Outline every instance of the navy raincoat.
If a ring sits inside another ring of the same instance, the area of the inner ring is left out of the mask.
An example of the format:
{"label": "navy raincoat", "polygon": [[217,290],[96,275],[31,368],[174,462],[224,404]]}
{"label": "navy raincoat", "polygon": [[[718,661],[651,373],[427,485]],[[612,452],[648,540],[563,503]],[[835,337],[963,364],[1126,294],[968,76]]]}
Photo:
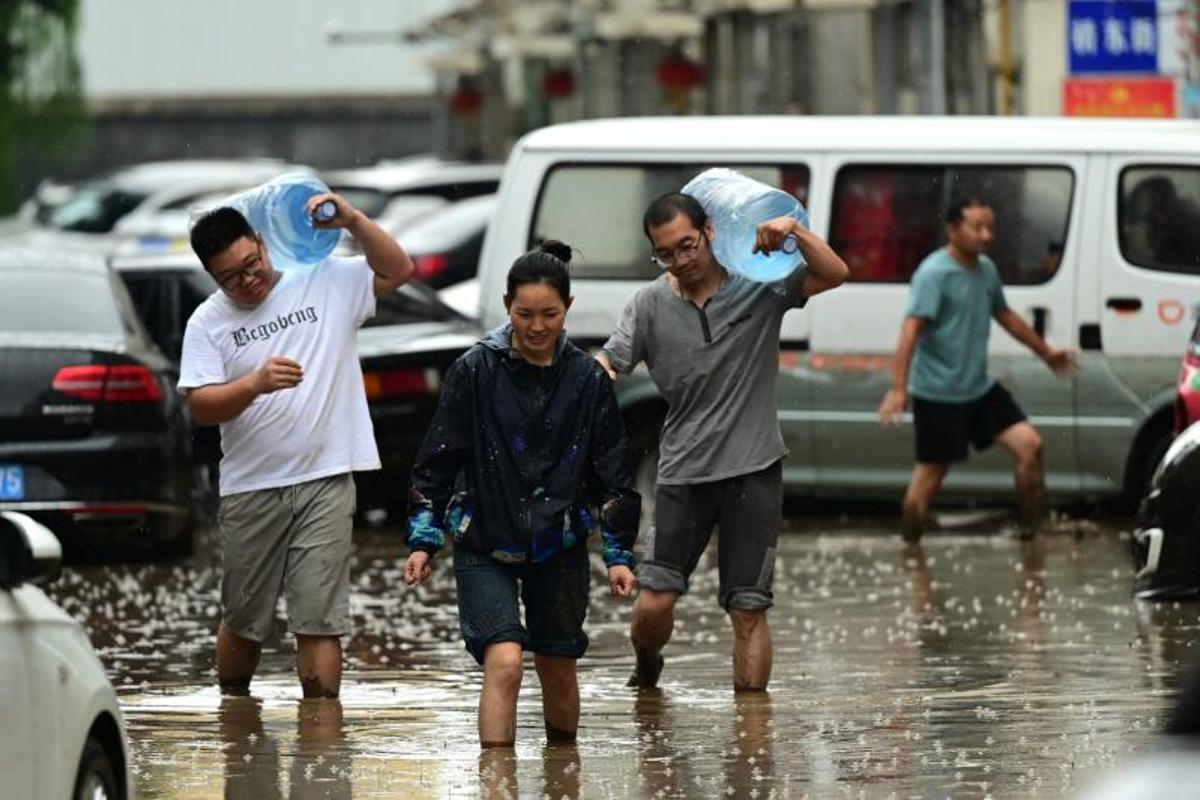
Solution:
{"label": "navy raincoat", "polygon": [[640,497],[633,488],[628,443],[610,379],[595,360],[560,336],[553,364],[543,367],[524,361],[512,346],[510,324],[493,330],[453,364],[446,374],[438,407],[411,474],[408,546],[433,553],[442,547],[448,533],[458,546],[467,546],[506,563],[540,562],[583,542],[599,523],[606,565],[634,565],[633,549],[640,513]]}

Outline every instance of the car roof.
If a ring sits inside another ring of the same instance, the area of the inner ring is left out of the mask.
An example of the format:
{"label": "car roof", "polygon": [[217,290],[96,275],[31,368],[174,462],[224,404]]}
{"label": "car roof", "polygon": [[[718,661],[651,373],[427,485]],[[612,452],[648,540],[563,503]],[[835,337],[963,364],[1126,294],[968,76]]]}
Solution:
{"label": "car roof", "polygon": [[188,250],[174,253],[160,253],[140,255],[133,255],[113,257],[110,262],[117,271],[152,270],[182,270],[186,269],[203,270],[203,266],[196,255]]}
{"label": "car roof", "polygon": [[453,242],[455,246],[477,234],[487,226],[494,215],[499,202],[497,194],[487,194],[468,198],[448,204],[428,214],[397,235],[397,239],[404,249],[420,253],[433,248],[448,246]]}
{"label": "car roof", "polygon": [[942,152],[1109,152],[1200,153],[1200,122],[1187,120],[1151,120],[1017,117],[793,116],[715,116],[711,117],[651,117],[590,120],[554,125],[529,132],[517,146],[527,151],[568,152],[662,152],[685,157],[692,152],[709,159],[714,152],[793,153],[799,151],[928,151],[932,148]]}
{"label": "car roof", "polygon": [[42,272],[54,271],[65,272],[81,272],[102,275],[108,272],[108,265],[102,255],[62,248],[48,248],[24,246],[0,247],[0,270],[12,271],[33,269]]}
{"label": "car roof", "polygon": [[403,191],[418,191],[422,188],[443,186],[467,182],[492,181],[498,182],[505,166],[500,163],[481,163],[449,162],[430,160],[413,161],[383,162],[370,167],[329,171],[321,175],[332,188],[351,187],[362,189],[372,189],[388,193]]}
{"label": "car roof", "polygon": [[255,183],[285,172],[294,170],[311,171],[310,167],[289,163],[279,159],[255,158],[251,159],[197,159],[151,162],[119,168],[97,178],[102,181],[108,181],[124,189],[145,194],[151,194],[179,185],[220,184],[245,181]]}

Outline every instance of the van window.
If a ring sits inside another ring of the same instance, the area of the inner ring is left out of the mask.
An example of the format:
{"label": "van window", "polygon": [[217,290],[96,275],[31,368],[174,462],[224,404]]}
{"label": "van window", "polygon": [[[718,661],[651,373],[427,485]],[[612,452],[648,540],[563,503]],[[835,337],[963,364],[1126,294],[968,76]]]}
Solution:
{"label": "van window", "polygon": [[[715,165],[648,164],[634,165],[603,164],[569,164],[557,166],[547,175],[541,191],[528,244],[530,248],[547,239],[559,239],[576,249],[570,268],[573,278],[625,280],[643,280],[656,278],[662,270],[650,262],[650,247],[642,228],[642,217],[647,206],[659,195],[678,190],[697,174]],[[789,192],[808,207],[809,168],[802,164],[776,165],[750,165],[722,164],[762,182]]]}
{"label": "van window", "polygon": [[1048,282],[1056,272],[1062,256],[1071,208],[1074,174],[1066,167],[987,165],[853,165],[840,168],[835,183],[830,243],[849,265],[853,282],[907,283],[924,257],[945,243],[943,218],[949,203],[962,196],[976,196],[990,204],[995,212],[995,237],[989,251],[1006,285],[1030,285]]}
{"label": "van window", "polygon": [[1127,167],[1120,174],[1118,224],[1121,253],[1133,265],[1149,269],[1200,275],[1200,168],[1168,165],[1152,166]]}

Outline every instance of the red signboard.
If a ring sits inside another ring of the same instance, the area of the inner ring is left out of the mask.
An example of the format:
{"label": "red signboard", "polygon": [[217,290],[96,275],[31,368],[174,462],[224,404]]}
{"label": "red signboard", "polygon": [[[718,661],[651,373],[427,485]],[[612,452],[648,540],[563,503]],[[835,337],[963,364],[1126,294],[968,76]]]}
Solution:
{"label": "red signboard", "polygon": [[1176,116],[1176,81],[1171,78],[1115,78],[1111,79],[1065,79],[1063,87],[1063,109],[1066,116],[1112,117],[1167,117],[1172,118]]}

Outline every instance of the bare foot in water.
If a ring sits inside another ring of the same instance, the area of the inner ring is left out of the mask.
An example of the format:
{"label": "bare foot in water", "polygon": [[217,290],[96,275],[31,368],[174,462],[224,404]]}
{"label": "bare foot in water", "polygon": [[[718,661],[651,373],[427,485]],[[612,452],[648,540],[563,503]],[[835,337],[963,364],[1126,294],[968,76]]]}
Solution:
{"label": "bare foot in water", "polygon": [[656,688],[664,663],[664,659],[660,653],[656,653],[650,656],[643,656],[638,653],[635,669],[626,685],[632,688]]}

